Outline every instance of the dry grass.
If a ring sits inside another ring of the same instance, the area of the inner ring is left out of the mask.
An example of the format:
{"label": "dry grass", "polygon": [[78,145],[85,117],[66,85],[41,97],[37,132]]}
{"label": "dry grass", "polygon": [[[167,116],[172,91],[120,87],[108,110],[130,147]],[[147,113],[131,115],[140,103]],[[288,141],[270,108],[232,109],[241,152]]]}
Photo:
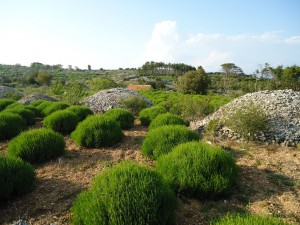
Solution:
{"label": "dry grass", "polygon": [[[231,196],[217,201],[210,201],[190,199],[180,195],[176,221],[176,225],[209,224],[211,220],[231,212],[247,212],[279,216],[292,223],[300,223],[300,151],[293,148],[286,148],[275,146],[260,146],[252,144],[241,144],[233,142],[226,142],[214,139],[215,144],[225,146],[227,151],[235,156],[237,163],[240,167],[240,172],[237,178],[237,182]],[[89,187],[94,176],[105,168],[122,160],[131,160],[152,166],[156,163],[148,159],[140,153],[140,147],[143,139],[148,131],[137,122],[133,128],[125,132],[125,137],[122,143],[109,148],[97,149],[88,149],[79,147],[72,142],[69,137],[65,137],[67,144],[67,150],[64,156],[48,163],[36,166],[37,180],[33,191],[22,197],[18,197],[6,203],[1,202],[0,211],[0,224],[9,224],[21,218],[32,224],[69,224],[70,218],[70,209],[78,193]],[[0,142],[0,154],[5,154],[8,142]]]}

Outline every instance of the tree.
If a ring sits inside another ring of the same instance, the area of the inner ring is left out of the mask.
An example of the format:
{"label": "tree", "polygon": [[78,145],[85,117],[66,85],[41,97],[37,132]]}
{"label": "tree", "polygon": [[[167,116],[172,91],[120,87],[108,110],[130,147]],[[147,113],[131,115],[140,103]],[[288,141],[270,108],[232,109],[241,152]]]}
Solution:
{"label": "tree", "polygon": [[91,65],[88,65],[88,70],[91,71]]}
{"label": "tree", "polygon": [[53,77],[48,71],[42,71],[38,73],[36,79],[35,79],[37,83],[39,83],[41,85],[48,85],[50,84]]}
{"label": "tree", "polygon": [[231,87],[232,83],[231,81],[232,79],[235,75],[240,75],[244,74],[241,68],[237,66],[233,63],[226,63],[221,65],[222,69],[223,77],[223,90],[226,94]]}
{"label": "tree", "polygon": [[178,76],[177,85],[177,91],[184,94],[207,94],[208,88],[210,84],[210,80],[208,76],[206,74],[204,70],[200,65],[196,71],[190,71],[179,77]]}
{"label": "tree", "polygon": [[101,90],[114,88],[118,87],[118,84],[114,81],[112,79],[106,78],[94,78],[89,81],[88,84],[94,92],[95,91],[99,91]]}
{"label": "tree", "polygon": [[300,89],[300,67],[295,65],[294,66],[286,67],[283,72],[283,76],[282,76],[285,89],[286,88],[290,88],[296,91],[299,91]]}

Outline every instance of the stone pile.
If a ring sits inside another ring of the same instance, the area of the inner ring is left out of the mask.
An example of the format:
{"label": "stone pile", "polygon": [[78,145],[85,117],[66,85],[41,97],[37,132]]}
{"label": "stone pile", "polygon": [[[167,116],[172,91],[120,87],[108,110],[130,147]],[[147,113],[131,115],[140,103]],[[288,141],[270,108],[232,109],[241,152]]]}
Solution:
{"label": "stone pile", "polygon": [[51,97],[41,93],[33,93],[35,94],[30,94],[25,96],[18,101],[21,103],[26,104],[26,105],[31,103],[32,102],[39,100],[56,101],[57,101],[57,100]]}
{"label": "stone pile", "polygon": [[95,113],[103,113],[112,108],[115,108],[122,107],[120,101],[128,99],[130,96],[134,96],[140,98],[141,98],[146,102],[149,107],[153,105],[152,102],[137,92],[133,91],[123,88],[114,88],[112,89],[104,90],[97,93],[82,100],[81,104],[82,104],[88,107]]}
{"label": "stone pile", "polygon": [[0,98],[7,98],[11,96],[17,95],[20,96],[24,96],[24,93],[14,88],[4,86],[0,86]]}
{"label": "stone pile", "polygon": [[[252,103],[262,109],[268,118],[269,130],[263,135],[258,136],[257,139],[266,143],[275,143],[287,146],[294,146],[300,142],[300,92],[296,92],[292,90],[276,90],[274,91],[265,91],[250,93],[235,99],[212,114],[200,121],[194,121],[190,124],[192,129],[196,129],[200,132],[204,131],[207,124],[212,120],[224,121],[230,114],[235,112],[235,110],[240,108],[247,104]],[[241,135],[234,133],[227,127],[219,127],[218,134],[221,136],[234,139],[239,139]]]}

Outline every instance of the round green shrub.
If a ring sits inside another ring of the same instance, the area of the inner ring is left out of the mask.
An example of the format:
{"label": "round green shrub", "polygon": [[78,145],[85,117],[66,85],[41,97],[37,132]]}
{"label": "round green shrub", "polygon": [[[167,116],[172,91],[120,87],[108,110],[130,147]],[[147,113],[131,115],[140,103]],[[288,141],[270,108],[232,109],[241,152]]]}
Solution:
{"label": "round green shrub", "polygon": [[48,128],[60,133],[67,134],[71,133],[76,127],[79,122],[79,120],[75,113],[72,112],[67,110],[59,110],[61,111],[57,111],[44,118],[43,122],[43,126],[46,128]]}
{"label": "round green shrub", "polygon": [[46,100],[35,100],[37,101],[33,101],[29,104],[32,106],[36,107],[42,103],[46,101],[49,102]]}
{"label": "round green shrub", "polygon": [[0,140],[7,140],[12,138],[19,134],[22,131],[26,129],[26,124],[25,122],[20,115],[13,113],[5,112],[1,112],[0,115]]}
{"label": "round green shrub", "polygon": [[246,214],[240,215],[242,214],[235,214],[233,215],[228,215],[224,217],[213,223],[211,224],[214,225],[233,225],[231,224],[238,225],[287,225],[290,223],[286,223],[280,219],[273,217],[269,217],[256,215]]}
{"label": "round green shrub", "polygon": [[26,106],[24,104],[17,102],[15,102],[11,104],[6,107],[5,109],[14,109],[19,108],[23,108]]}
{"label": "round green shrub", "polygon": [[33,106],[29,105],[24,105],[24,108],[29,110],[34,113],[35,117],[39,116],[40,112],[40,111]]}
{"label": "round green shrub", "polygon": [[175,190],[189,196],[204,198],[215,198],[227,194],[230,190],[234,182],[234,179],[237,173],[237,167],[232,156],[227,153],[221,148],[207,144],[203,142],[187,142],[189,143],[184,143],[177,146],[168,154],[160,157],[157,162],[157,171],[161,173],[174,187]]}
{"label": "round green shrub", "polygon": [[87,116],[92,115],[94,114],[92,110],[90,108],[83,106],[71,106],[67,108],[67,110],[72,112],[76,114],[79,119],[79,121],[83,121]]}
{"label": "round green shrub", "polygon": [[149,130],[152,129],[154,129],[161,126],[168,125],[187,125],[185,121],[179,116],[174,114],[168,113],[164,113],[166,114],[161,114],[157,115],[155,119],[153,119],[149,126]]}
{"label": "round green shrub", "polygon": [[39,109],[39,116],[40,116],[44,117],[45,115],[43,113],[44,110],[49,106],[55,103],[55,102],[43,100],[41,100],[42,102],[36,106],[35,106],[38,111]]}
{"label": "round green shrub", "polygon": [[0,99],[0,111],[4,110],[8,105],[15,103],[15,100],[9,99]]}
{"label": "round green shrub", "polygon": [[84,192],[78,196],[71,210],[73,214],[72,222],[76,225],[93,224],[107,224],[122,225],[127,224],[150,225],[159,225],[172,224],[177,203],[176,196],[158,173],[147,167],[125,161],[114,167],[101,173],[94,181],[90,190]]}
{"label": "round green shrub", "polygon": [[115,108],[108,110],[105,114],[105,115],[110,117],[119,122],[121,126],[122,129],[128,129],[133,127],[134,125],[134,116],[132,112],[128,110],[120,108]]}
{"label": "round green shrub", "polygon": [[30,164],[25,162],[20,159],[0,156],[0,200],[7,200],[16,195],[20,195],[32,189],[35,178],[35,174],[34,169]]}
{"label": "round green shrub", "polygon": [[183,143],[191,141],[195,141],[199,140],[199,134],[191,131],[186,128],[186,127],[179,125],[166,125],[168,126],[163,126],[159,128],[161,129],[156,129],[150,130],[143,142],[141,149],[141,152],[145,155],[150,157],[151,158],[156,159],[162,155],[165,154],[169,153],[172,149],[172,148],[181,143]]}
{"label": "round green shrub", "polygon": [[166,109],[162,107],[158,106],[153,106],[155,107],[147,108],[143,109],[140,113],[139,116],[139,120],[140,120],[142,125],[147,126],[160,114],[164,114],[167,113]]}
{"label": "round green shrub", "polygon": [[62,110],[63,110],[69,107],[69,105],[65,103],[61,102],[54,102],[54,103],[48,106],[42,110],[42,114],[45,116],[47,116],[57,111]]}
{"label": "round green shrub", "polygon": [[48,160],[56,158],[64,153],[65,142],[63,136],[49,129],[41,128],[43,129],[33,129],[22,133],[13,139],[9,142],[8,147],[7,153],[9,156],[18,157],[30,163],[39,163],[48,161]]}
{"label": "round green shrub", "polygon": [[6,109],[2,112],[14,113],[17,114],[21,116],[28,126],[30,126],[34,124],[35,124],[35,114],[31,111],[27,109],[24,107],[25,108],[19,107],[15,107],[17,108]]}
{"label": "round green shrub", "polygon": [[123,135],[121,127],[119,123],[111,118],[103,115],[94,115],[88,117],[83,121],[79,123],[76,129],[72,132],[71,137],[74,142],[79,145],[87,147],[96,147],[111,146],[119,142],[123,139]]}

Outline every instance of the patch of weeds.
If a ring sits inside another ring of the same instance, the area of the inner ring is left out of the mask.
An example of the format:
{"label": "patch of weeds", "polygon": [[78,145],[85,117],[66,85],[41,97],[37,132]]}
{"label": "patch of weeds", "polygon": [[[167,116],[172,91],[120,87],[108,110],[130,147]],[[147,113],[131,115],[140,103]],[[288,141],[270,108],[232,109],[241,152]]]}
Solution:
{"label": "patch of weeds", "polygon": [[262,164],[261,160],[257,159],[255,163],[255,167],[256,165],[257,167],[262,165]]}

